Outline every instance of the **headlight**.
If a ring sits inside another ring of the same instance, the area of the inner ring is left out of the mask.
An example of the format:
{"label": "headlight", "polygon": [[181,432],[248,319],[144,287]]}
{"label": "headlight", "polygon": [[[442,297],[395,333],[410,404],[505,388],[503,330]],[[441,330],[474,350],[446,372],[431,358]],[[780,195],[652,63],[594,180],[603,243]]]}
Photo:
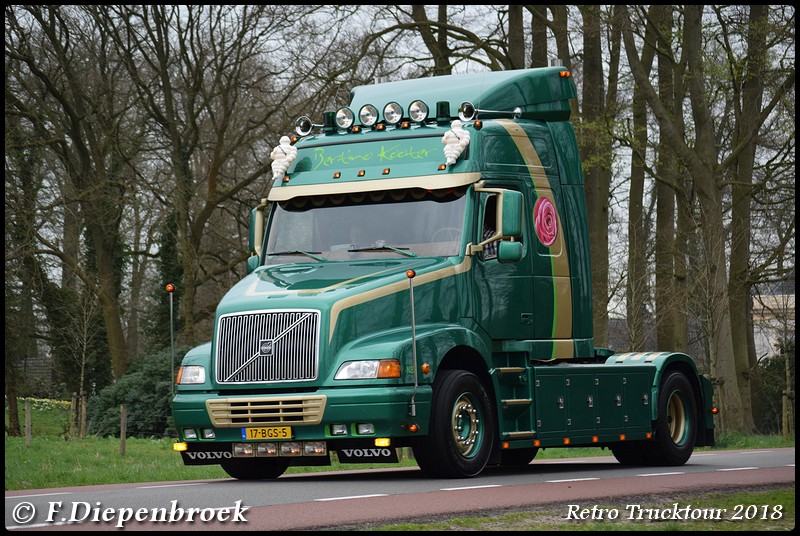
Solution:
{"label": "headlight", "polygon": [[180,366],[175,384],[182,385],[201,384],[205,383],[205,372],[204,367],[195,365],[196,366]]}
{"label": "headlight", "polygon": [[377,360],[349,361],[342,364],[334,377],[337,380],[369,379],[388,378],[400,378],[401,374],[399,360],[393,359],[387,359],[385,360]]}

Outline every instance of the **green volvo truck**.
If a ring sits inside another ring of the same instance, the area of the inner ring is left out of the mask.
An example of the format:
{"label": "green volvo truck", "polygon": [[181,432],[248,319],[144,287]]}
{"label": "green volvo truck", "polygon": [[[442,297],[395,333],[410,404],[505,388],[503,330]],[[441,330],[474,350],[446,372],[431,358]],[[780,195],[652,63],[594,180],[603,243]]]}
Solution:
{"label": "green volvo truck", "polygon": [[541,448],[604,446],[623,464],[682,465],[698,445],[714,445],[712,387],[688,355],[674,352],[618,353],[594,346],[589,233],[579,150],[569,116],[576,89],[570,72],[560,67],[533,69],[446,76],[362,86],[351,91],[349,105],[325,114],[319,125],[305,116],[297,121],[298,136],[285,137],[273,153],[274,184],[251,215],[249,273],[225,295],[216,311],[212,341],[187,352],[177,374],[172,416],[180,438],[174,445],[186,464],[219,464],[231,476],[240,479],[277,479],[290,465],[329,465],[333,452],[341,462],[397,462],[399,449],[410,447],[421,470],[434,477],[473,477],[489,465],[527,465]]}

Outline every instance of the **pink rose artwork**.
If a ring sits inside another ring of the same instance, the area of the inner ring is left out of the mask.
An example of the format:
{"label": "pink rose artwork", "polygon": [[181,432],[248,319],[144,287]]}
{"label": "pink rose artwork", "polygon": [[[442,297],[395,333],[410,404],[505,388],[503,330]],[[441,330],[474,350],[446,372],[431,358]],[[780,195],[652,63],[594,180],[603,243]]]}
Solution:
{"label": "pink rose artwork", "polygon": [[558,231],[557,216],[555,208],[550,200],[544,197],[540,197],[537,201],[534,208],[535,228],[538,238],[543,245],[549,247],[553,245],[557,237]]}

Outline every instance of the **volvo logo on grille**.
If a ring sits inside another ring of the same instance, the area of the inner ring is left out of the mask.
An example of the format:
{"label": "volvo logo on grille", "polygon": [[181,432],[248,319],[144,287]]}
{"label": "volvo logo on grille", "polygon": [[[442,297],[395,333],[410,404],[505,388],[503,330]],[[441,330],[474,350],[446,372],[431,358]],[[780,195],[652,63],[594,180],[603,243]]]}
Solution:
{"label": "volvo logo on grille", "polygon": [[268,357],[272,356],[273,354],[274,341],[271,339],[264,339],[259,341],[259,353],[261,356]]}

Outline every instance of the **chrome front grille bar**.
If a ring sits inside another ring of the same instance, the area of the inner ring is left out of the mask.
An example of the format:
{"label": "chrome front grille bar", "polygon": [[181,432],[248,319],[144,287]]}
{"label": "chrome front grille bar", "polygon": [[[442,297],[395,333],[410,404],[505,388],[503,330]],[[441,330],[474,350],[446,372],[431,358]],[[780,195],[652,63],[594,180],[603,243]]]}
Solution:
{"label": "chrome front grille bar", "polygon": [[271,310],[222,315],[218,322],[216,345],[216,381],[222,384],[267,383],[316,380],[318,372],[319,310]]}

